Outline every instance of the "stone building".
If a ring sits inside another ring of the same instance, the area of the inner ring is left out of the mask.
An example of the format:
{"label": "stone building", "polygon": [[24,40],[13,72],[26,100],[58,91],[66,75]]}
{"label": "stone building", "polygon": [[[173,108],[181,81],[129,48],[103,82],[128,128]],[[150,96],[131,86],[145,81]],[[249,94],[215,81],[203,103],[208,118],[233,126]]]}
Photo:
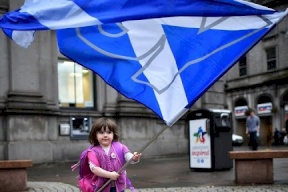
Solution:
{"label": "stone building", "polygon": [[[261,122],[259,139],[261,145],[270,145],[273,141],[273,133],[276,128],[280,130],[285,127],[285,123],[288,118],[288,89],[287,85],[288,81],[288,54],[288,19],[287,17],[282,21],[254,47],[244,56],[239,61],[225,76],[226,80],[225,89],[229,109],[233,111],[234,121],[234,132],[245,137],[247,142],[248,139],[245,133],[245,116],[243,112],[248,107],[255,109],[256,113],[260,118]],[[288,8],[288,5],[286,1],[258,0],[254,2],[279,10],[284,10]]]}
{"label": "stone building", "polygon": [[[142,105],[126,98],[110,87],[99,77],[88,70],[66,58],[58,52],[57,42],[53,31],[43,31],[35,33],[35,39],[29,48],[25,49],[18,46],[4,35],[1,30],[0,35],[0,47],[1,51],[0,60],[0,160],[11,159],[32,159],[33,163],[37,163],[72,160],[77,160],[81,151],[88,146],[87,136],[92,123],[97,117],[106,116],[115,119],[120,128],[120,139],[133,151],[138,151],[166,124],[148,109]],[[143,153],[145,157],[175,154],[188,154],[188,142],[187,123],[184,117],[159,136]],[[221,79],[202,96],[192,108],[224,108],[224,81]],[[23,0],[0,0],[0,15],[5,14],[7,11],[17,9],[23,4]]]}
{"label": "stone building", "polygon": [[[106,116],[115,119],[120,128],[120,138],[133,152],[140,149],[166,124],[143,105],[126,98],[110,87],[97,75],[61,55],[58,50],[55,34],[53,31],[43,31],[35,33],[35,39],[29,48],[25,49],[20,47],[7,38],[1,30],[0,35],[0,47],[1,51],[0,60],[0,160],[7,159],[32,159],[34,163],[38,163],[60,161],[77,160],[81,151],[88,146],[87,136],[92,123],[97,117]],[[245,122],[245,117],[236,111],[249,107],[265,110],[257,112],[261,118],[261,131],[260,136],[262,145],[269,143],[271,133],[275,127],[282,128],[288,116],[288,103],[287,74],[288,66],[286,62],[288,45],[287,18],[272,31],[237,63],[226,75],[214,84],[193,106],[191,110],[201,108],[216,108],[220,109],[227,108],[233,111],[234,125],[234,132],[244,136]],[[188,141],[189,143],[187,124],[184,117],[165,131],[143,152],[145,157],[177,154],[188,154]],[[24,0],[0,0],[0,15],[20,7]],[[282,10],[288,5],[280,1],[259,1],[255,2]]]}

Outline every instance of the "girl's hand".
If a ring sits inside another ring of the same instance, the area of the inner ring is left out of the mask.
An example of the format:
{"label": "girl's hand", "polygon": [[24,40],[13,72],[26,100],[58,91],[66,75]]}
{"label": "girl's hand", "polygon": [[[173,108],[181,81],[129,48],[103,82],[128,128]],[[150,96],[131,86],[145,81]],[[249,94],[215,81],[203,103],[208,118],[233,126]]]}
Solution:
{"label": "girl's hand", "polygon": [[142,155],[141,153],[135,152],[134,152],[133,156],[133,160],[134,162],[138,162],[140,159]]}
{"label": "girl's hand", "polygon": [[119,174],[117,172],[113,171],[114,172],[110,172],[110,179],[115,180],[117,180],[119,176]]}

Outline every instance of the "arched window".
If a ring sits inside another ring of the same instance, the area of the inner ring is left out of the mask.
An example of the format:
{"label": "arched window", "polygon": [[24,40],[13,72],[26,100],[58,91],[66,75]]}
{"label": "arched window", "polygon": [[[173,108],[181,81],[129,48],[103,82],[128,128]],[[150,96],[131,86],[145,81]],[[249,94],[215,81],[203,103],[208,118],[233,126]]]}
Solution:
{"label": "arched window", "polygon": [[261,95],[260,95],[258,99],[257,106],[257,113],[260,114],[267,114],[269,115],[272,111],[273,106],[272,102],[271,97],[265,94]]}
{"label": "arched window", "polygon": [[235,103],[235,107],[240,106],[247,106],[247,102],[246,99],[242,98],[238,99]]}
{"label": "arched window", "polygon": [[235,117],[239,118],[237,117],[241,118],[245,117],[245,113],[248,109],[248,107],[246,99],[242,98],[240,98],[235,101],[235,106],[234,111]]}
{"label": "arched window", "polygon": [[259,97],[257,104],[267,103],[271,103],[272,102],[271,98],[267,95],[263,95]]}
{"label": "arched window", "polygon": [[288,104],[288,90],[283,96],[282,101],[286,104]]}

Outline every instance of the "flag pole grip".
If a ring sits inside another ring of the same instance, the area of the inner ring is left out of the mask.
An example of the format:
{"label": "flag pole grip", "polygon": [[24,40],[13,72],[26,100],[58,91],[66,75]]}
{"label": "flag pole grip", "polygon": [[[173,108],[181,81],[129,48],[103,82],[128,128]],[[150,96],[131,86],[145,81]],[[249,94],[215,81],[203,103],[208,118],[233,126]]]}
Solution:
{"label": "flag pole grip", "polygon": [[[155,135],[138,151],[136,152],[138,153],[142,153],[156,138],[170,126],[166,126],[164,127]],[[133,158],[130,159],[130,160],[125,163],[126,164],[122,166],[117,172],[118,174],[126,168],[133,160]],[[101,192],[112,180],[113,179],[109,179],[98,191],[97,189],[97,192]]]}

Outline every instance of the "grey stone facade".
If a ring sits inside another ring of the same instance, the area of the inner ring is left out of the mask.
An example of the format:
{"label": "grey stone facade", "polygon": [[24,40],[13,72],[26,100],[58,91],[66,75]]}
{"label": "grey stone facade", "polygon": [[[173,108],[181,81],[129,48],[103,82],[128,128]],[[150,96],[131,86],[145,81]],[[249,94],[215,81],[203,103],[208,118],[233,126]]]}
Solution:
{"label": "grey stone facade", "polygon": [[[2,31],[0,33],[0,47],[1,51],[0,60],[0,160],[13,159],[32,159],[34,163],[77,160],[81,151],[89,145],[87,140],[72,139],[69,135],[65,136],[59,134],[59,126],[63,124],[69,125],[71,117],[75,116],[88,117],[93,120],[104,115],[112,118],[116,120],[120,127],[120,135],[121,141],[127,145],[131,151],[137,151],[149,141],[159,130],[165,126],[164,122],[148,109],[142,105],[124,97],[106,84],[99,76],[95,78],[95,100],[96,105],[94,109],[67,109],[59,107],[58,89],[58,77],[57,69],[58,59],[63,57],[58,52],[55,34],[53,31],[43,31],[35,33],[35,40],[29,48],[25,49],[18,46],[6,37]],[[188,153],[188,137],[187,124],[184,117],[163,133],[143,152],[144,156],[157,156],[175,154],[184,154]],[[196,102],[192,109],[201,108],[223,108],[225,99],[224,94],[224,81],[221,80],[208,90],[206,94]],[[14,10],[22,5],[23,1],[13,0],[0,0],[0,15],[10,10]]]}
{"label": "grey stone facade", "polygon": [[[58,76],[57,69],[58,59],[64,57],[58,53],[54,31],[44,31],[35,33],[35,40],[28,49],[21,48],[6,37],[1,30],[0,35],[0,47],[1,51],[0,60],[0,160],[11,159],[32,159],[34,163],[77,160],[81,151],[88,145],[88,140],[73,139],[69,136],[63,136],[59,134],[59,125],[70,123],[70,117],[75,116],[89,117],[93,120],[104,115],[115,119],[120,128],[120,138],[133,152],[140,149],[162,128],[166,126],[164,122],[148,109],[142,105],[126,98],[110,87],[99,77],[95,77],[95,109],[70,109],[59,107],[58,86]],[[282,128],[286,120],[285,104],[288,104],[287,95],[288,47],[287,18],[271,32],[247,54],[247,75],[240,77],[238,63],[222,78],[217,82],[193,105],[192,109],[205,108],[216,108],[220,109],[227,108],[233,111],[239,99],[245,100],[249,107],[256,108],[262,96],[270,98],[273,105],[272,113],[261,116],[261,129],[260,138],[263,145],[269,144],[269,138],[275,127]],[[175,154],[188,154],[188,126],[184,116],[174,125],[166,130],[143,152],[144,156],[159,156]],[[266,57],[264,49],[273,46],[277,46],[277,69],[269,71],[266,70]],[[17,8],[22,5],[23,1],[13,0],[0,0],[0,14]],[[245,117],[234,117],[233,124],[234,132],[245,137]],[[272,4],[277,9],[284,9],[288,4]],[[264,1],[270,5],[271,1]]]}
{"label": "grey stone facade", "polygon": [[[287,113],[287,108],[285,111],[285,106],[287,103],[287,96],[288,90],[287,86],[288,68],[288,57],[287,53],[288,49],[288,33],[287,29],[288,19],[287,16],[283,21],[268,34],[252,49],[246,54],[247,64],[247,75],[241,76],[239,74],[239,62],[226,74],[226,94],[228,103],[227,104],[232,111],[238,106],[245,105],[240,103],[246,102],[248,107],[253,108],[257,111],[257,104],[272,103],[272,109],[270,113],[258,113],[261,121],[260,130],[260,145],[271,145],[273,142],[273,133],[276,127],[280,130],[285,127],[285,120],[288,118]],[[245,133],[245,116],[239,117],[234,117],[234,132],[245,137],[246,141],[248,140],[247,136]],[[267,70],[267,59],[265,50],[272,47],[276,47],[276,68],[271,70]],[[266,6],[268,6],[277,10],[285,10],[288,6],[287,2],[279,1],[262,1],[258,0],[253,2],[260,3]]]}

